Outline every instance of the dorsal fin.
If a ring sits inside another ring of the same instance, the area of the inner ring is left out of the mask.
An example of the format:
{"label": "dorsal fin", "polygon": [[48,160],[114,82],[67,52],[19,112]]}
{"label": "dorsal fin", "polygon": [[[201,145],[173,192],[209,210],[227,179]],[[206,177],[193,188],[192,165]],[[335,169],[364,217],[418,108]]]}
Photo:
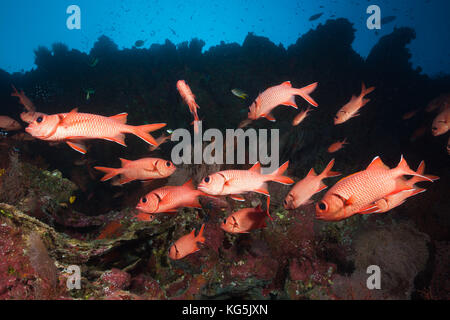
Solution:
{"label": "dorsal fin", "polygon": [[131,162],[131,161],[126,159],[120,158],[119,158],[121,162],[122,167],[123,167],[127,164]]}
{"label": "dorsal fin", "polygon": [[255,163],[249,170],[250,171],[256,172],[260,173],[261,169],[261,166],[259,161]]}
{"label": "dorsal fin", "polygon": [[307,175],[308,176],[317,176],[316,172],[315,172],[314,168],[311,168]]}
{"label": "dorsal fin", "polygon": [[192,179],[192,178],[190,179],[181,186],[187,187],[191,189],[195,189],[194,186]]}
{"label": "dorsal fin", "polygon": [[342,178],[336,182],[336,184],[341,182],[352,176],[353,176],[362,172],[363,171],[358,171],[360,172],[356,172],[347,176]]}
{"label": "dorsal fin", "polygon": [[71,110],[70,111],[64,118],[60,118],[59,123],[59,124],[65,126],[63,125],[68,125],[73,117],[78,113],[78,108],[75,108]]}
{"label": "dorsal fin", "polygon": [[382,161],[380,157],[378,156],[376,156],[369,165],[366,169],[366,170],[375,169],[383,168],[385,169],[389,169]]}
{"label": "dorsal fin", "polygon": [[127,120],[127,118],[128,114],[126,113],[122,113],[112,116],[109,117],[109,118],[114,120],[120,123],[125,124],[126,124]]}
{"label": "dorsal fin", "polygon": [[425,164],[424,160],[422,160],[418,167],[416,171],[417,173],[423,175],[425,170]]}
{"label": "dorsal fin", "polygon": [[283,86],[292,87],[291,82],[290,81],[286,81],[281,84]]}

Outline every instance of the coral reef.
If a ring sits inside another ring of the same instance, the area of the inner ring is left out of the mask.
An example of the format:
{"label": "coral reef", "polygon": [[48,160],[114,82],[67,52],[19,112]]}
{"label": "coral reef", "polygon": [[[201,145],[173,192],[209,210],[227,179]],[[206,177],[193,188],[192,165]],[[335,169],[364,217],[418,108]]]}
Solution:
{"label": "coral reef", "polygon": [[[231,211],[265,202],[263,195],[247,194],[243,203],[224,198],[199,197],[202,209],[183,209],[175,214],[158,214],[151,223],[134,220],[136,202],[144,194],[162,185],[179,185],[192,178],[195,185],[210,172],[239,167],[228,165],[180,165],[170,178],[146,183],[135,182],[119,186],[99,181],[100,173],[92,169],[95,165],[116,166],[118,158],[137,159],[144,156],[170,157],[171,141],[152,152],[138,138],[127,137],[127,148],[104,141],[89,141],[87,154],[81,157],[64,144],[53,145],[37,140],[27,140],[18,134],[0,138],[0,299],[405,299],[448,299],[449,182],[448,155],[442,151],[443,142],[429,132],[410,144],[410,135],[419,126],[430,126],[433,116],[423,110],[428,102],[449,88],[450,77],[430,78],[411,66],[408,45],[416,36],[411,28],[399,28],[379,40],[365,60],[352,49],[355,30],[347,19],[329,20],[303,35],[288,49],[265,38],[249,33],[242,45],[222,43],[202,53],[204,42],[198,39],[176,45],[168,41],[145,48],[120,49],[106,36],[100,37],[88,55],[58,43],[49,48],[40,47],[35,51],[37,68],[27,73],[8,74],[0,70],[0,94],[6,115],[19,119],[21,107],[10,94],[12,84],[26,92],[41,113],[61,113],[77,105],[81,111],[109,115],[127,112],[129,124],[167,122],[167,128],[190,128],[191,115],[176,91],[175,82],[183,78],[194,88],[204,128],[236,128],[246,116],[251,100],[264,88],[289,80],[296,88],[318,80],[319,86],[313,95],[320,105],[299,126],[291,127],[294,109],[280,107],[273,112],[277,121],[269,126],[280,131],[280,161],[290,160],[288,175],[298,180],[312,168],[320,173],[332,157],[325,150],[333,142],[348,137],[349,145],[337,154],[335,169],[345,175],[363,169],[374,156],[381,155],[388,166],[394,166],[402,152],[412,164],[425,160],[430,171],[442,177],[419,199],[414,199],[388,213],[353,217],[334,223],[315,220],[313,205],[307,205],[291,211],[284,210],[281,205],[289,187],[274,183],[269,184],[272,218],[267,227],[248,234],[227,234],[218,225]],[[359,93],[362,81],[377,88],[370,103],[358,119],[337,129],[330,120],[351,95]],[[173,241],[205,223],[205,240],[199,251],[177,261],[169,260],[167,253]],[[372,264],[380,266],[382,273],[382,290],[368,290],[366,268]],[[70,264],[81,267],[81,290],[69,290],[66,286]],[[243,89],[251,99],[243,100],[230,93],[233,88]],[[252,129],[268,128],[270,123],[262,119],[249,124]],[[417,108],[419,115],[406,122],[400,116]],[[300,108],[306,106],[306,102],[298,100]]]}

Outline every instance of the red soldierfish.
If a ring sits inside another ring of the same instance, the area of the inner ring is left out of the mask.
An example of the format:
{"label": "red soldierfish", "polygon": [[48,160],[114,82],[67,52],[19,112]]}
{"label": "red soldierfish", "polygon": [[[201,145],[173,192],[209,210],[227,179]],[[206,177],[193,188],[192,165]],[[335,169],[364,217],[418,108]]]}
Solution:
{"label": "red soldierfish", "polygon": [[11,118],[7,116],[0,116],[0,128],[1,128],[7,131],[12,131],[21,129],[22,127],[18,122]]}
{"label": "red soldierfish", "polygon": [[312,110],[309,106],[308,108],[301,112],[293,119],[292,124],[294,126],[296,126],[302,122],[308,115],[308,113]]}
{"label": "red soldierfish", "polygon": [[194,117],[194,131],[198,133],[198,127],[196,121],[200,121],[196,110],[200,108],[198,105],[195,100],[195,96],[188,85],[184,80],[180,80],[178,81],[177,82],[177,88],[181,96],[188,106],[191,113]]}
{"label": "red soldierfish", "polygon": [[406,190],[412,189],[410,185],[403,179],[398,179],[404,175],[410,175],[417,176],[429,181],[433,181],[432,180],[411,170],[402,156],[398,165],[395,169],[390,169],[384,165],[380,158],[376,156],[367,169],[353,174],[342,179],[329,189],[321,201],[316,204],[316,217],[320,219],[334,221],[345,219],[357,213],[365,214],[368,213],[379,212],[379,208],[372,203],[386,196]]}
{"label": "red soldierfish", "polygon": [[432,132],[433,136],[436,136],[441,135],[447,132],[450,128],[450,107],[447,107],[447,108],[437,115],[432,124]]}
{"label": "red soldierfish", "polygon": [[40,116],[25,129],[33,136],[42,140],[51,141],[64,141],[72,148],[81,153],[86,153],[86,148],[81,140],[94,139],[102,139],[115,142],[125,146],[125,133],[130,133],[135,135],[150,144],[155,145],[157,141],[147,132],[152,132],[165,126],[165,123],[160,123],[137,126],[126,125],[127,113],[123,113],[109,117],[85,113],[78,113],[75,108],[70,113],[66,113]]}
{"label": "red soldierfish", "polygon": [[141,198],[136,208],[137,209],[146,213],[176,213],[178,208],[186,207],[201,208],[201,206],[198,200],[198,196],[209,196],[199,190],[195,189],[191,179],[181,186],[165,186],[154,190]]}
{"label": "red soldierfish", "polygon": [[338,151],[338,150],[342,149],[345,144],[349,144],[348,143],[345,137],[344,140],[340,141],[338,141],[330,145],[327,150],[329,154],[330,153],[333,153]]}
{"label": "red soldierfish", "polygon": [[298,95],[305,99],[307,102],[316,107],[319,105],[308,95],[315,90],[317,86],[317,82],[301,88],[293,88],[289,80],[279,85],[271,87],[260,93],[256,99],[249,108],[248,119],[253,120],[263,117],[271,121],[276,121],[271,112],[274,108],[280,105],[292,106],[297,109],[298,108],[295,102],[295,96]]}
{"label": "red soldierfish", "polygon": [[132,161],[120,158],[122,166],[121,168],[95,167],[95,169],[107,173],[100,181],[106,181],[120,174],[121,178],[118,184],[124,184],[136,180],[145,180],[165,178],[171,175],[176,169],[172,162],[163,159],[155,158],[143,158],[138,160]]}
{"label": "red soldierfish", "polygon": [[[394,194],[389,195],[375,202],[375,204],[378,208],[380,213],[386,212],[391,210],[396,207],[399,206],[405,202],[407,198],[408,198],[423,192],[427,190],[425,189],[416,187],[415,184],[422,181],[427,181],[427,180],[417,176],[415,176],[410,179],[405,181],[412,189],[402,191]],[[416,172],[421,175],[424,175],[425,165],[424,161],[422,161],[419,166]],[[424,176],[434,181],[440,178],[432,175],[426,175]]]}
{"label": "red soldierfish", "polygon": [[295,184],[293,188],[290,190],[283,203],[285,209],[295,209],[302,205],[312,203],[311,197],[315,194],[323,190],[328,187],[322,182],[323,179],[331,177],[335,177],[341,174],[338,172],[331,171],[335,161],[332,159],[322,173],[318,175],[315,172],[313,168],[308,172],[307,176]]}
{"label": "red soldierfish", "polygon": [[408,120],[412,118],[417,114],[419,110],[417,109],[412,111],[411,111],[404,114],[402,117],[403,120]]}
{"label": "red soldierfish", "polygon": [[272,219],[269,212],[270,197],[267,197],[267,209],[265,210],[262,209],[261,205],[259,205],[255,208],[245,208],[237,211],[231,214],[222,222],[221,227],[224,231],[231,233],[248,233],[253,230],[267,227],[266,226],[266,218],[268,217]]}
{"label": "red soldierfish", "polygon": [[205,239],[203,235],[205,225],[204,223],[201,227],[199,232],[197,236],[195,236],[195,229],[190,233],[181,237],[173,244],[169,250],[169,256],[172,260],[176,260],[181,259],[195,252],[200,250],[197,243],[204,243]]}
{"label": "red soldierfish", "polygon": [[35,111],[35,107],[33,103],[25,94],[23,90],[19,93],[15,87],[13,86],[15,85],[11,85],[14,90],[14,91],[11,95],[19,98],[19,102],[23,105],[28,112],[33,112]]}
{"label": "red soldierfish", "polygon": [[159,148],[160,145],[171,139],[171,134],[169,135],[162,134],[162,135],[155,139],[155,140],[157,144],[155,146],[151,145],[149,147],[149,151],[154,151]]}
{"label": "red soldierfish", "polygon": [[152,221],[156,218],[155,215],[151,214],[149,214],[142,212],[140,212],[133,217],[135,218],[139,221],[151,222]]}
{"label": "red soldierfish", "polygon": [[442,94],[431,101],[426,108],[426,112],[431,112],[439,108],[439,112],[441,112],[447,108],[450,108],[450,93],[444,93],[446,94]]}
{"label": "red soldierfish", "polygon": [[33,103],[25,94],[23,90],[19,93],[13,84],[12,87],[15,91],[10,95],[13,96],[18,97],[20,101],[19,102],[24,106],[27,111],[20,114],[21,119],[25,122],[30,123],[34,122],[37,118],[42,116],[46,114],[38,112],[35,111],[35,107]]}
{"label": "red soldierfish", "polygon": [[371,100],[363,97],[376,89],[372,87],[366,89],[364,83],[362,83],[362,87],[361,94],[357,96],[352,95],[350,101],[341,108],[337,113],[334,119],[334,125],[340,124],[350,119],[359,115],[358,111],[361,108]]}
{"label": "red soldierfish", "polygon": [[214,173],[204,178],[198,186],[198,189],[212,195],[233,195],[232,198],[236,200],[244,200],[238,194],[250,192],[257,192],[269,196],[266,182],[272,181],[284,184],[291,184],[295,181],[287,177],[282,175],[288,167],[289,161],[287,161],[279,168],[270,174],[260,174],[261,169],[259,161],[248,170],[227,170]]}

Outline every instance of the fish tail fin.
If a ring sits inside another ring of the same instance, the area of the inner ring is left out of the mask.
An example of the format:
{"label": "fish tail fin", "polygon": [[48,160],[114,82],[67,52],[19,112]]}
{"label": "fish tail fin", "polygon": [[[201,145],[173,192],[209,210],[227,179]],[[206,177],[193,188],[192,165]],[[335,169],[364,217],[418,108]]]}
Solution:
{"label": "fish tail fin", "polygon": [[373,87],[366,88],[365,84],[364,83],[363,81],[362,84],[361,96],[364,96],[370,93],[375,90],[375,89],[374,85]]}
{"label": "fish tail fin", "polygon": [[205,224],[202,224],[202,225],[198,234],[196,238],[196,241],[199,242],[204,243],[206,239],[205,238],[203,235]]}
{"label": "fish tail fin", "polygon": [[294,182],[292,179],[286,176],[283,176],[283,173],[287,170],[289,163],[289,161],[287,161],[272,173],[269,176],[270,181],[279,182],[277,183],[285,184],[290,185],[288,184],[293,184]]}
{"label": "fish tail fin", "polygon": [[157,130],[167,125],[165,124],[167,123],[156,123],[154,124],[150,124],[138,126],[130,126],[130,133],[131,133],[137,136],[146,142],[154,146],[158,146],[156,141],[149,133]]}
{"label": "fish tail fin", "polygon": [[318,84],[318,82],[316,82],[302,88],[296,89],[295,94],[299,95],[304,99],[310,104],[314,106],[314,107],[318,107],[318,104],[310,95],[316,88]]}
{"label": "fish tail fin", "polygon": [[105,181],[109,180],[115,176],[121,173],[121,172],[120,168],[112,168],[96,166],[96,167],[93,168],[95,169],[103,172],[107,174],[105,176],[101,178],[101,181]]}
{"label": "fish tail fin", "polygon": [[411,169],[402,155],[400,161],[398,165],[394,170],[398,170],[401,176],[402,175],[410,175],[414,176],[419,177],[424,180],[421,181],[428,181],[432,182],[433,180],[423,175],[422,175]]}
{"label": "fish tail fin", "polygon": [[413,190],[410,196],[410,197],[424,192],[427,190],[424,188],[415,188],[414,191]]}
{"label": "fish tail fin", "polygon": [[196,109],[200,109],[199,105],[194,101],[196,100],[193,100],[189,101],[189,107],[193,110],[196,115],[196,112],[197,114]]}
{"label": "fish tail fin", "polygon": [[273,221],[273,219],[270,214],[270,194],[267,198],[266,203],[266,207],[265,214],[267,214],[267,215],[270,219],[271,220]]}
{"label": "fish tail fin", "polygon": [[361,107],[364,106],[369,102],[370,102],[370,99],[366,98],[363,98],[362,101]]}
{"label": "fish tail fin", "polygon": [[190,179],[183,184],[182,186],[186,187],[190,189],[195,190],[195,186],[194,185],[192,177],[191,179]]}
{"label": "fish tail fin", "polygon": [[[426,175],[424,174],[425,168],[425,162],[423,161],[421,161],[416,171],[416,173],[421,175],[434,181],[439,179],[439,177],[434,175]],[[420,182],[424,181],[428,181],[430,180],[417,176],[415,176],[408,180],[408,183],[412,186],[417,183]]]}
{"label": "fish tail fin", "polygon": [[341,175],[341,173],[333,171],[331,171],[332,167],[334,166],[335,160],[336,159],[332,159],[328,164],[321,174],[320,174],[322,178],[335,177]]}

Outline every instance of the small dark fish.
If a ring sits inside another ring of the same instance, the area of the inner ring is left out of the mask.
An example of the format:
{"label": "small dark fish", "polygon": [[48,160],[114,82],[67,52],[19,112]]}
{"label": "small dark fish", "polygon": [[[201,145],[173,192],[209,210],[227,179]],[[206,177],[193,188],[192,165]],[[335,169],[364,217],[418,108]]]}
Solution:
{"label": "small dark fish", "polygon": [[396,18],[396,16],[385,16],[387,17],[383,17],[381,20],[381,24],[387,24],[395,20]]}
{"label": "small dark fish", "polygon": [[173,35],[177,35],[175,31],[171,28],[169,28],[173,34]]}
{"label": "small dark fish", "polygon": [[140,47],[144,45],[144,40],[138,40],[135,42],[135,46],[137,47]]}
{"label": "small dark fish", "polygon": [[313,21],[318,19],[319,18],[323,15],[323,12],[320,13],[312,15],[309,19],[309,21]]}

